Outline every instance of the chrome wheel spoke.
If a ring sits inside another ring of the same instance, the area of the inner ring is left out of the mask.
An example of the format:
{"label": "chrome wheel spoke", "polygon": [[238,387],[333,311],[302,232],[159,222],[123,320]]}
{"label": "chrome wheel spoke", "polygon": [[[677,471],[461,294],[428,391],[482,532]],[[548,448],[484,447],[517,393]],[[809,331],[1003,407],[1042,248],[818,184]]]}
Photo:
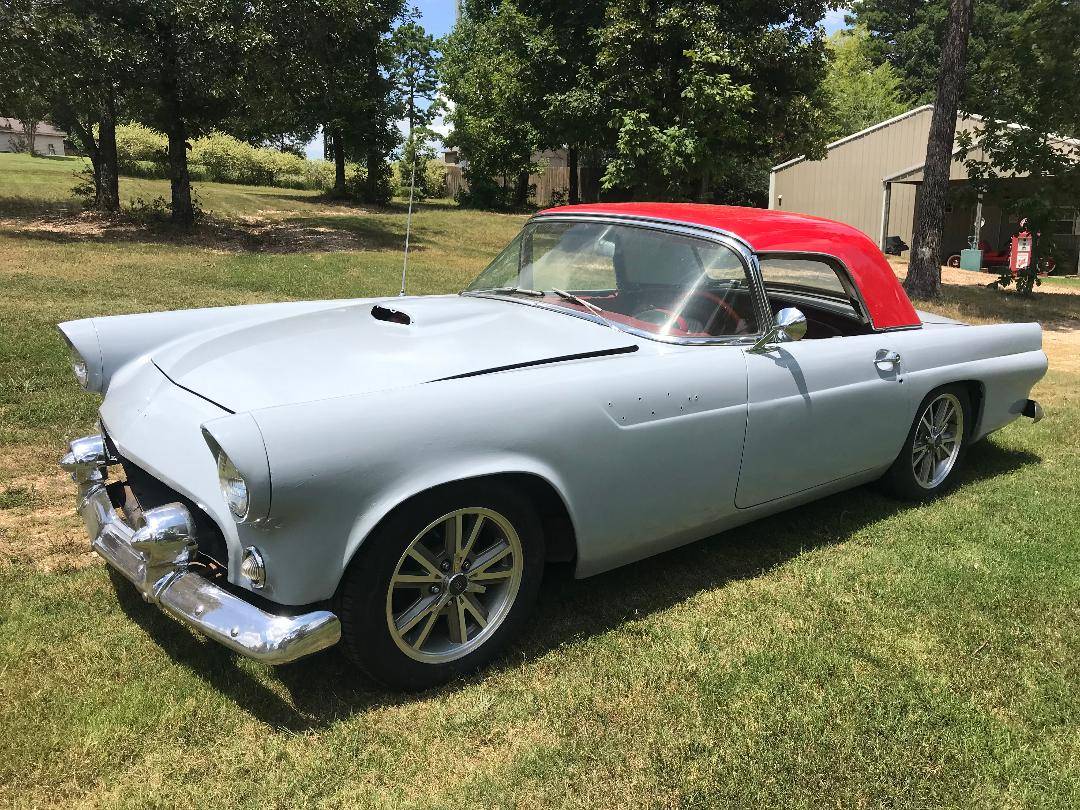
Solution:
{"label": "chrome wheel spoke", "polygon": [[408,557],[419,563],[425,570],[429,574],[441,580],[442,576],[438,561],[432,552],[416,540],[406,553]]}
{"label": "chrome wheel spoke", "polygon": [[441,583],[442,579],[441,575],[426,572],[421,574],[408,574],[399,572],[395,574],[392,580],[392,585],[396,587],[421,587]]}
{"label": "chrome wheel spoke", "polygon": [[474,561],[470,571],[470,578],[476,580],[488,579],[490,574],[501,573],[489,571],[490,567],[502,560],[513,551],[510,546],[504,539],[478,555]]}
{"label": "chrome wheel spoke", "polygon": [[429,636],[440,615],[439,611],[432,610],[427,614],[427,618],[422,626],[420,631],[412,646],[418,650],[420,650]]}
{"label": "chrome wheel spoke", "polygon": [[485,515],[478,515],[475,521],[467,539],[455,559],[455,566],[457,567],[468,557],[478,538],[485,521]]}
{"label": "chrome wheel spoke", "polygon": [[407,633],[431,612],[437,613],[442,604],[442,594],[435,594],[418,600],[409,608],[395,618],[394,623],[398,632],[403,635]]}
{"label": "chrome wheel spoke", "polygon": [[465,593],[458,600],[461,604],[466,612],[470,613],[481,628],[487,626],[487,611],[473,595],[469,593]]}
{"label": "chrome wheel spoke", "polygon": [[467,619],[465,613],[464,601],[460,598],[454,598],[447,607],[448,611],[449,639],[456,644],[465,644],[468,640]]}
{"label": "chrome wheel spoke", "polygon": [[457,513],[449,518],[446,522],[445,527],[445,546],[446,556],[452,560],[457,560],[461,552],[461,547],[463,532],[463,525],[464,517],[462,513]]}

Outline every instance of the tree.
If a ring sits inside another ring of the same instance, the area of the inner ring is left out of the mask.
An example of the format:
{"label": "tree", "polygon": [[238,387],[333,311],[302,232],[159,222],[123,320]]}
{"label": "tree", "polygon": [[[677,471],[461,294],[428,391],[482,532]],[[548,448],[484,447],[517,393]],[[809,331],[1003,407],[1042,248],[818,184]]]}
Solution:
{"label": "tree", "polygon": [[533,166],[532,155],[545,139],[541,121],[545,107],[543,78],[557,61],[556,47],[534,21],[508,1],[491,10],[478,3],[466,3],[457,26],[445,42],[440,72],[447,94],[455,106],[449,117],[454,127],[447,144],[460,148],[468,162],[465,172],[470,188],[464,202],[501,208],[524,207],[528,197],[528,176]]}
{"label": "tree", "polygon": [[954,146],[958,106],[963,87],[966,56],[973,11],[973,0],[951,0],[949,25],[942,46],[938,88],[931,123],[921,186],[917,194],[909,268],[904,284],[906,292],[913,298],[933,298],[940,294],[940,247]]}
{"label": "tree", "polygon": [[518,7],[535,20],[539,29],[545,32],[545,38],[554,45],[555,57],[543,78],[546,109],[540,122],[542,146],[553,149],[566,148],[569,179],[568,202],[574,204],[580,203],[579,166],[582,153],[605,146],[610,140],[608,113],[601,97],[596,91],[597,32],[603,26],[606,4],[597,2],[568,4],[559,0],[517,0]]}
{"label": "tree", "polygon": [[0,7],[0,114],[15,118],[20,124],[23,132],[21,139],[23,146],[31,155],[35,155],[35,143],[38,124],[50,113],[53,92],[52,75],[46,68],[44,42],[47,19],[36,5],[28,0],[11,0]]}
{"label": "tree", "polygon": [[394,54],[389,37],[393,24],[403,12],[404,0],[288,0],[276,6],[274,28],[278,51],[289,53],[286,64],[296,86],[301,121],[322,128],[326,150],[335,165],[335,180],[331,195],[338,197],[348,196],[346,164],[349,159],[363,161],[368,169],[361,195],[376,202],[384,197],[389,187],[386,178],[388,157],[400,139],[394,125],[400,114],[400,101],[394,96],[391,76]]}
{"label": "tree", "polygon": [[[130,78],[125,40],[109,19],[100,17],[78,0],[10,0],[3,7],[3,18],[0,26],[0,54],[19,57],[23,64],[19,70],[6,69],[5,73],[17,78],[4,86],[18,95],[31,95],[34,99],[32,110],[16,102],[12,106],[22,110],[20,117],[36,122],[47,118],[69,133],[91,160],[93,185],[93,207],[114,212],[119,209],[119,191],[115,141],[115,128],[119,95]],[[32,136],[33,125],[23,125]]]}
{"label": "tree", "polygon": [[438,76],[437,72],[439,53],[436,39],[428,34],[422,26],[411,18],[396,29],[392,38],[394,56],[393,77],[397,92],[403,101],[407,126],[407,138],[412,139],[414,128],[428,126],[439,110],[436,100],[438,85]]}
{"label": "tree", "polygon": [[870,37],[863,27],[836,32],[827,42],[829,61],[822,87],[830,105],[825,133],[830,141],[856,132],[904,112],[908,107],[900,91],[901,79],[890,63],[885,62],[875,65],[870,56]]}
{"label": "tree", "polygon": [[171,190],[171,215],[173,224],[188,230],[196,221],[187,158],[190,138],[209,133],[241,109],[250,62],[246,57],[267,38],[259,23],[265,18],[266,7],[241,0],[175,0],[167,5],[147,0],[84,0],[87,9],[100,19],[112,20],[120,37],[130,44],[130,68],[143,82],[132,89],[127,101],[133,117],[165,133],[168,140],[168,168]]}
{"label": "tree", "polygon": [[[1038,0],[1000,13],[992,48],[982,63],[978,79],[968,91],[969,103],[985,110],[993,105],[1007,111],[1007,120],[987,115],[976,131],[961,133],[956,142],[965,152],[965,162],[973,189],[1028,220],[1031,232],[1046,234],[1059,209],[1075,210],[1080,202],[1080,144],[1064,136],[1080,135],[1080,75],[1075,68],[1080,61],[1080,5],[1068,0]],[[1016,279],[1018,290],[1030,295],[1036,283],[1040,256],[1055,249],[1051,238],[1036,239],[1029,272]],[[1011,274],[1001,280],[1012,284]]]}
{"label": "tree", "polygon": [[740,202],[763,201],[768,162],[777,154],[820,154],[824,140],[824,100],[820,88],[826,62],[823,36],[818,26],[826,4],[812,0],[777,5],[746,0],[725,3],[676,0],[662,4],[628,0],[612,0],[598,38],[599,93],[609,110],[614,140],[603,181],[604,187],[651,199],[687,199]]}

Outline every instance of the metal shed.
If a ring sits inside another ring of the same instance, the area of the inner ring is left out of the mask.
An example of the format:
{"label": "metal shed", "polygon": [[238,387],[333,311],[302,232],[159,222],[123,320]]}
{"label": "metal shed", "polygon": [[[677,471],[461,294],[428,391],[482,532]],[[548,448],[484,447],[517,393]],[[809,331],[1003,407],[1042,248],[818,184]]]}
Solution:
{"label": "metal shed", "polygon": [[[770,175],[769,208],[818,215],[853,225],[881,244],[887,235],[899,235],[906,243],[911,241],[916,191],[925,157],[933,106],[924,105],[829,144],[824,160],[814,161],[799,157],[774,167]],[[957,130],[977,127],[977,119],[959,116]],[[953,172],[957,179],[964,177],[962,164],[954,161]]]}

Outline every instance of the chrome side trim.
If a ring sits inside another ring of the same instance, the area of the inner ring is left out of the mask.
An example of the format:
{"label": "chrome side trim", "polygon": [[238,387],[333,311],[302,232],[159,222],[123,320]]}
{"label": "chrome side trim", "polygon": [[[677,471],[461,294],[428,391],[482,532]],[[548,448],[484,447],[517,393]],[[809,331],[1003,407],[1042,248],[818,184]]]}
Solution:
{"label": "chrome side trim", "polygon": [[177,502],[143,512],[144,526],[131,527],[114,507],[104,482],[105,456],[96,467],[91,460],[100,436],[77,440],[61,464],[79,477],[79,507],[94,551],[134,585],[147,601],[157,604],[165,613],[212,639],[245,656],[272,665],[287,663],[335,644],[341,639],[340,622],[334,612],[318,610],[288,616],[271,614],[205,578],[190,567],[195,555],[194,525],[188,509]]}

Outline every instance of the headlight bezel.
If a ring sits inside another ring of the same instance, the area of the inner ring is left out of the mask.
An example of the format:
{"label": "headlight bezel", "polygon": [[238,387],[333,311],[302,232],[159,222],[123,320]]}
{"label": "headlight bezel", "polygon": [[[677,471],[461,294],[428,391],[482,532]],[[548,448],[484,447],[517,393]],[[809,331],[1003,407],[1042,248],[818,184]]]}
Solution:
{"label": "headlight bezel", "polygon": [[58,329],[69,355],[69,367],[72,371],[80,387],[86,392],[99,392],[101,387],[100,382],[101,375],[99,363],[87,358],[83,351],[77,348],[75,341],[64,330],[61,325]]}
{"label": "headlight bezel", "polygon": [[[210,453],[209,459],[214,466],[213,474],[217,477],[222,500],[219,512],[223,518],[230,518],[238,524],[259,524],[269,516],[271,496],[271,482],[268,455],[258,426],[251,414],[235,414],[206,422],[200,427]],[[241,481],[246,488],[247,500],[246,506],[239,501],[239,485]],[[232,469],[224,468],[221,460],[223,454]]]}

